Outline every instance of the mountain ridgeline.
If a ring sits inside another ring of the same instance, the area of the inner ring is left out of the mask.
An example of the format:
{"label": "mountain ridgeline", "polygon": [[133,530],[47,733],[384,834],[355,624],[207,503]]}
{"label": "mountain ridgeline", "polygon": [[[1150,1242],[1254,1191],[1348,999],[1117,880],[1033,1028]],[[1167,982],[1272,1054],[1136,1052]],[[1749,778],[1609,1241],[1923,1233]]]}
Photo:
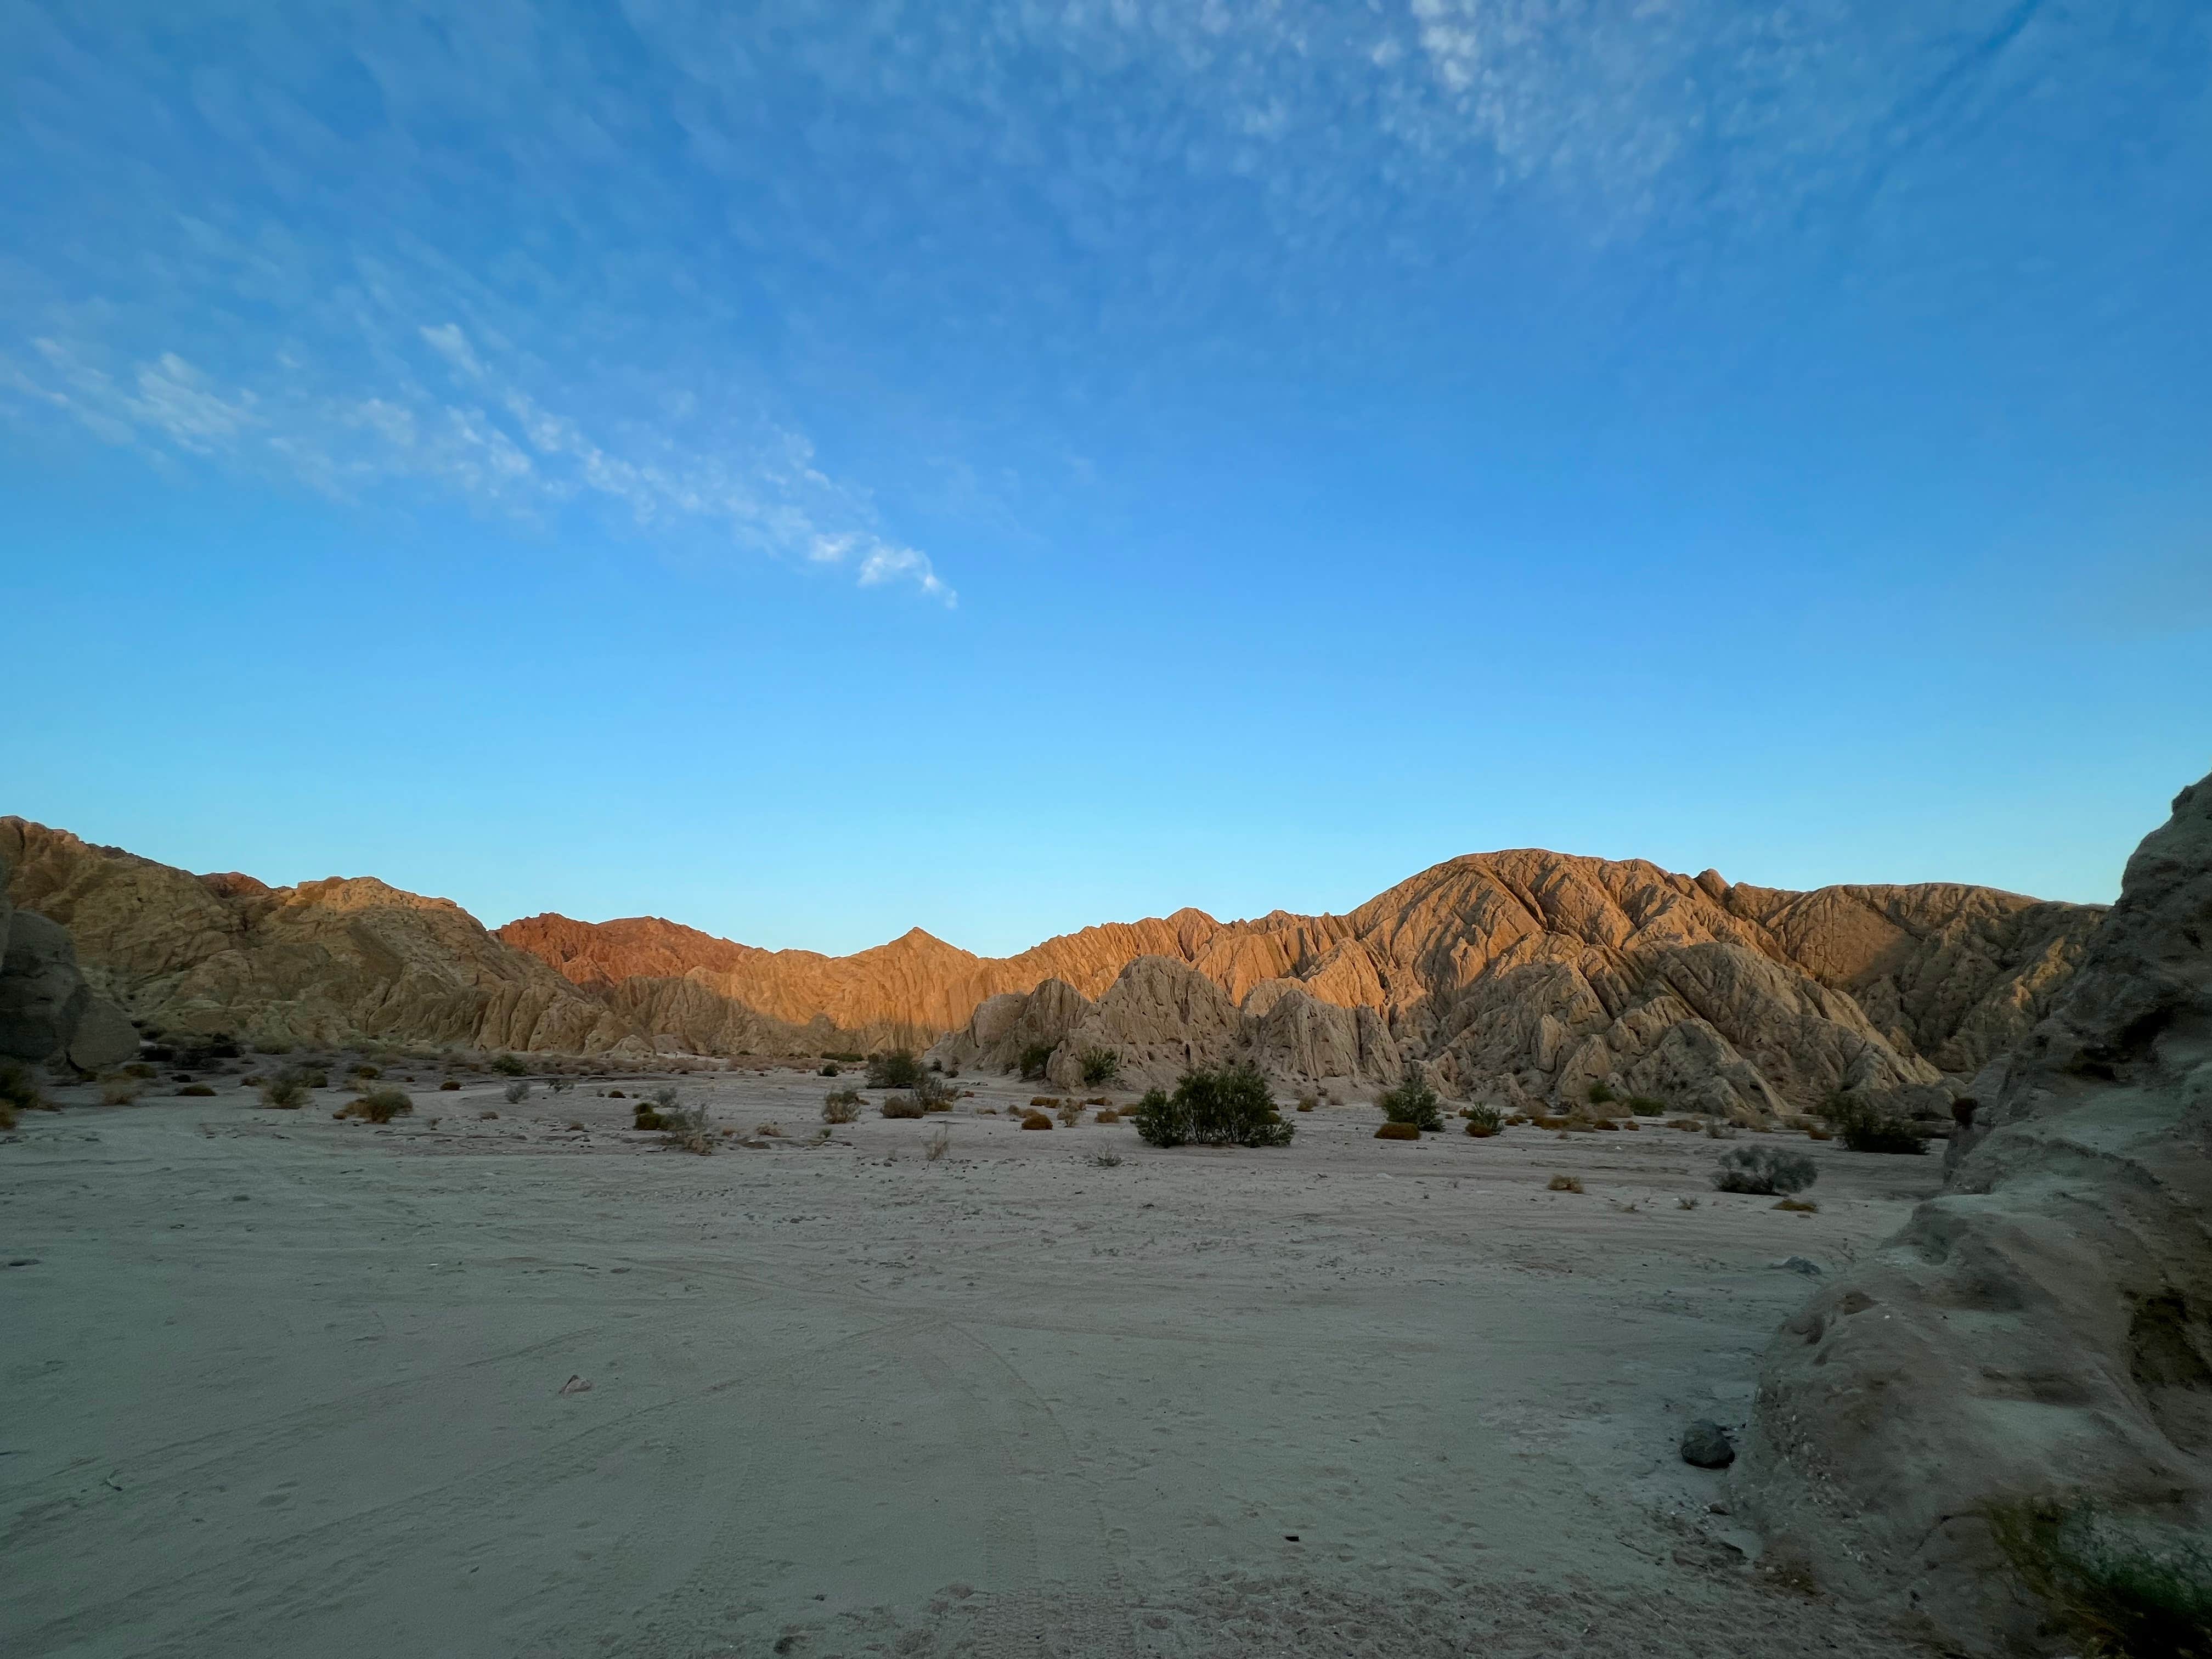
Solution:
{"label": "mountain ridgeline", "polygon": [[959,1066],[1004,1066],[1044,1048],[1054,1081],[1074,1082],[1085,1052],[1112,1051],[1129,1083],[1164,1082],[1191,1063],[1249,1059],[1285,1082],[1391,1083],[1417,1066],[1452,1093],[1531,1103],[1581,1097],[1593,1082],[1698,1109],[1759,1117],[1809,1105],[1838,1087],[1899,1095],[1929,1110],[2042,1018],[2101,921],[2104,908],[2042,902],[1971,885],[1836,886],[1799,894],[1672,873],[1651,865],[1522,850],[1460,857],[1419,873],[1345,915],[1272,915],[1224,923],[1196,910],[1082,929],[1006,958],[980,957],[919,931],[848,957],[751,948],[652,917],[593,924],[544,914],[489,932],[456,905],[357,878],[273,888],[241,875],[198,876],[17,818],[0,818],[9,898],[70,930],[87,979],[148,1032],[326,1044],[365,1040],[573,1053],[799,1055],[907,1045]]}

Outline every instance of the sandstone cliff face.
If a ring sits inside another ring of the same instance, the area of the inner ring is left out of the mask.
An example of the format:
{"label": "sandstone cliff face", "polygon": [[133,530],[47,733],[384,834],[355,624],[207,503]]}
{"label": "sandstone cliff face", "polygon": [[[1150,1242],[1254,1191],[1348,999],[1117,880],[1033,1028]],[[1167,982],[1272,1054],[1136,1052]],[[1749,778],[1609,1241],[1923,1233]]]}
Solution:
{"label": "sandstone cliff face", "polygon": [[135,1059],[139,1052],[138,1035],[121,1010],[88,984],[66,928],[33,912],[15,909],[7,896],[8,860],[0,855],[0,1059],[46,1062],[61,1061],[92,1073]]}
{"label": "sandstone cliff face", "polygon": [[8,888],[13,904],[69,930],[94,985],[150,1030],[185,1036],[217,1035],[325,1044],[366,1037],[504,1048],[588,1052],[610,1048],[632,1034],[620,1017],[530,956],[502,945],[451,902],[408,894],[372,879],[332,879],[275,890],[239,875],[202,878],[11,817],[0,819],[0,857],[13,864]]}
{"label": "sandstone cliff face", "polygon": [[[1948,1641],[1972,1652],[2035,1644],[2038,1620],[2006,1571],[1984,1506],[2026,1498],[2092,1498],[2119,1525],[2212,1526],[2212,778],[2182,793],[2169,823],[2148,838],[2127,866],[2122,896],[2054,1007],[2026,1042],[1984,1072],[1972,1136],[1954,1147],[1948,1182],[1876,1255],[1819,1293],[1777,1338],[1763,1364],[1754,1439],[1743,1469],[1771,1539],[1839,1588],[1925,1611]],[[1955,1041],[1971,1054],[1985,1027],[1978,1023]]]}

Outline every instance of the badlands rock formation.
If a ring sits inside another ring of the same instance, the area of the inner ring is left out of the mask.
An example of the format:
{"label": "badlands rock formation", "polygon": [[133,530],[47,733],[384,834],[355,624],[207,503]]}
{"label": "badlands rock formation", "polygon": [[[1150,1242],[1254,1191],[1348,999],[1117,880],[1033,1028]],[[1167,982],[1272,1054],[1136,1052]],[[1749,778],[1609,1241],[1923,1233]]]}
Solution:
{"label": "badlands rock formation", "polygon": [[804,1054],[948,1041],[939,1055],[963,1064],[1007,1064],[1050,1032],[1055,1081],[1071,1081],[1085,1048],[1114,1049],[1132,1080],[1163,1079],[1197,1054],[1248,1057],[1285,1079],[1387,1083],[1418,1066],[1446,1091],[1528,1104],[1582,1097],[1592,1083],[1747,1120],[1809,1106],[1838,1086],[1887,1095],[1923,1112],[1945,1112],[1951,1089],[2039,1018],[2103,913],[1964,886],[1837,887],[1801,895],[1669,873],[1652,866],[1522,850],[1451,860],[1340,915],[1273,915],[1224,924],[1196,910],[1083,930],[1006,958],[981,958],[918,931],[849,957],[757,950],[651,918],[593,925],[541,915],[488,933],[456,906],[357,878],[272,890],[244,875],[198,877],[17,819],[0,819],[0,853],[15,856],[15,902],[70,928],[94,983],[149,1028],[324,1042],[362,1037],[592,1053],[623,1045],[708,1054]]}
{"label": "badlands rock formation", "polygon": [[590,1052],[610,1048],[631,1036],[630,1026],[532,957],[506,948],[451,902],[408,894],[372,879],[333,879],[277,889],[236,874],[200,877],[14,817],[0,818],[0,858],[13,865],[7,887],[19,921],[65,928],[73,936],[91,982],[150,1031],[187,1037],[224,1034],[257,1041],[326,1043],[371,1037],[492,1048]]}
{"label": "badlands rock formation", "polygon": [[2117,1528],[2212,1529],[2212,778],[2185,791],[2127,866],[2122,896],[2046,1020],[1978,1079],[1972,1131],[1955,1151],[1948,1183],[1880,1253],[1819,1293],[1776,1340],[1765,1359],[1746,1470],[1772,1542],[1837,1587],[1926,1613],[1950,1643],[1981,1653],[2035,1639],[2037,1621],[1995,1543],[1987,1506],[2025,1500],[2093,1501]]}
{"label": "badlands rock formation", "polygon": [[73,941],[65,927],[34,912],[15,909],[7,896],[9,860],[0,855],[0,1059],[40,1062],[63,1060],[84,1071],[95,1071],[135,1059],[139,1052],[138,1035],[121,1010],[91,988],[79,967]]}
{"label": "badlands rock formation", "polygon": [[[1834,888],[1803,894],[1729,884],[1711,871],[1693,879],[1649,866],[1523,851],[1465,857],[1433,867],[1343,917],[1274,915],[1224,926],[1189,910],[1175,916],[1182,962],[1217,985],[1245,1018],[1233,1037],[1213,1030],[1211,1008],[1184,1040],[1195,1049],[1239,1053],[1284,1075],[1382,1083],[1419,1064],[1447,1091],[1523,1104],[1583,1098],[1592,1082],[1739,1119],[1760,1120],[1848,1087],[1930,1114],[1948,1112],[1949,1080],[1970,1073],[2029,1029],[2067,975],[2103,911],[1951,884]],[[1061,1038],[1050,1075],[1064,1083],[1082,1046],[1112,1048],[1149,1075],[1162,1043],[1146,996],[1116,1000],[1110,993]],[[1003,1065],[1021,1050],[1000,1032],[1024,1015],[999,1005],[936,1051],[947,1062]],[[1058,940],[1028,955],[1048,959]]]}

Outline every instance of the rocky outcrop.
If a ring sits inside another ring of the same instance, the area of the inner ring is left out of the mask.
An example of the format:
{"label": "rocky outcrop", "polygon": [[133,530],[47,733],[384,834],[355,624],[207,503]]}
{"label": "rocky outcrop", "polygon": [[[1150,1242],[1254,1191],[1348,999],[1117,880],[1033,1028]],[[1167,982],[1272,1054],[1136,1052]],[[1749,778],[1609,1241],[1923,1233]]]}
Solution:
{"label": "rocky outcrop", "polygon": [[[1284,1078],[1389,1081],[1415,1063],[1447,1091],[1524,1106],[1582,1098],[1593,1083],[1752,1123],[1813,1106],[1837,1089],[1881,1097],[1921,1116],[1945,1116],[1960,1078],[2045,1010],[2103,914],[2097,907],[2045,903],[1974,887],[1837,888],[1808,895],[1730,885],[1711,871],[1692,879],[1649,866],[1526,851],[1466,857],[1433,867],[1343,917],[1275,915],[1226,925],[1188,910],[1171,917],[1181,957],[1268,1029],[1249,1034],[1253,1057]],[[1050,957],[1058,940],[1028,955]]]}
{"label": "rocky outcrop", "polygon": [[65,927],[33,911],[15,909],[6,895],[9,861],[0,856],[0,1058],[39,1062],[61,1061],[90,1073],[136,1059],[139,1050],[138,1034],[121,1011],[89,985],[79,966],[73,941]]}
{"label": "rocky outcrop", "polygon": [[[1972,1653],[2033,1649],[2041,1620],[2008,1570],[1990,1517],[2024,1500],[2094,1504],[2119,1534],[2212,1527],[2212,778],[2185,791],[2127,866],[2121,897],[2054,1006],[2026,1042],[1984,1072],[1969,1133],[1954,1148],[1947,1184],[1880,1252],[1820,1291],[1777,1338],[1765,1359],[1746,1474],[1771,1544],[1841,1590],[1922,1610],[1945,1641]],[[1870,934],[1903,993],[1945,961],[1980,962],[1985,946],[1961,947],[1954,935],[1906,951]],[[1991,1023],[1970,1012],[1929,1045],[1959,1058],[1974,1053]],[[1972,1008],[1987,1010],[2017,970],[1990,975]],[[1848,955],[1830,970],[1846,982],[1867,968]]]}
{"label": "rocky outcrop", "polygon": [[7,885],[19,919],[67,928],[94,987],[151,1032],[191,1038],[224,1035],[258,1041],[329,1044],[368,1038],[486,1048],[592,1052],[633,1039],[633,1029],[604,1003],[584,994],[534,957],[503,945],[452,902],[406,893],[370,878],[336,878],[276,889],[238,875],[203,878],[14,817],[0,819],[0,855],[14,866]]}
{"label": "rocky outcrop", "polygon": [[[1009,1064],[1003,1041],[969,1024],[1000,997],[1030,997],[1048,983],[1102,1006],[1139,960],[1177,964],[1211,983],[1237,1017],[1241,1048],[1283,1076],[1385,1082],[1416,1065],[1446,1091],[1522,1105],[1580,1098],[1593,1084],[1758,1121],[1846,1087],[1940,1115],[1965,1076],[2043,1015],[2102,912],[1961,886],[1829,888],[1802,895],[1674,874],[1642,861],[1607,861],[1527,850],[1468,856],[1432,867],[1343,916],[1286,913],[1225,924],[1196,910],[1085,929],[1004,958],[978,957],[921,931],[849,957],[759,950],[649,917],[592,925],[549,914],[512,922],[489,937],[456,907],[360,879],[274,889],[242,874],[197,877],[18,820],[0,820],[0,848],[20,851],[19,899],[74,929],[88,975],[143,1022],[320,1042],[350,1035],[590,1051],[626,1042],[696,1053],[792,1054],[927,1044],[959,1033],[960,1052]],[[1117,1006],[1131,1056],[1215,1046],[1211,1001],[1182,998],[1200,1024],[1178,1034],[1155,1028],[1133,983]],[[1034,1010],[1003,1016],[1050,1028],[1065,1011],[1055,994]]]}

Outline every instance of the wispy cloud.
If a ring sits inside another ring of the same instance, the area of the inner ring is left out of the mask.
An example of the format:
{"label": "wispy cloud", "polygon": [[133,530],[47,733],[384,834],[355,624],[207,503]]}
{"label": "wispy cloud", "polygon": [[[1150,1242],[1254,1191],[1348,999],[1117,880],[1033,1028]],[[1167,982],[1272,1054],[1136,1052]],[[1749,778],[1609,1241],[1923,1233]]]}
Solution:
{"label": "wispy cloud", "polygon": [[0,262],[0,405],[201,464],[277,465],[333,494],[413,479],[501,511],[538,514],[597,503],[649,535],[715,530],[746,547],[951,599],[910,530],[949,474],[1018,490],[1017,454],[1057,477],[1066,436],[1024,421],[1038,386],[1077,407],[1221,363],[1271,372],[1290,354],[1364,364],[1377,344],[1468,338],[1498,267],[1650,242],[1683,266],[1728,270],[1730,238],[1863,209],[1899,144],[1922,143],[2005,76],[2007,58],[2053,52],[2033,0],[1897,9],[1822,0],[1380,0],[1357,9],[1320,0],[985,0],[942,5],[644,0],[591,12],[550,0],[359,2],[143,25],[56,5],[9,13],[12,131],[24,155]]}

